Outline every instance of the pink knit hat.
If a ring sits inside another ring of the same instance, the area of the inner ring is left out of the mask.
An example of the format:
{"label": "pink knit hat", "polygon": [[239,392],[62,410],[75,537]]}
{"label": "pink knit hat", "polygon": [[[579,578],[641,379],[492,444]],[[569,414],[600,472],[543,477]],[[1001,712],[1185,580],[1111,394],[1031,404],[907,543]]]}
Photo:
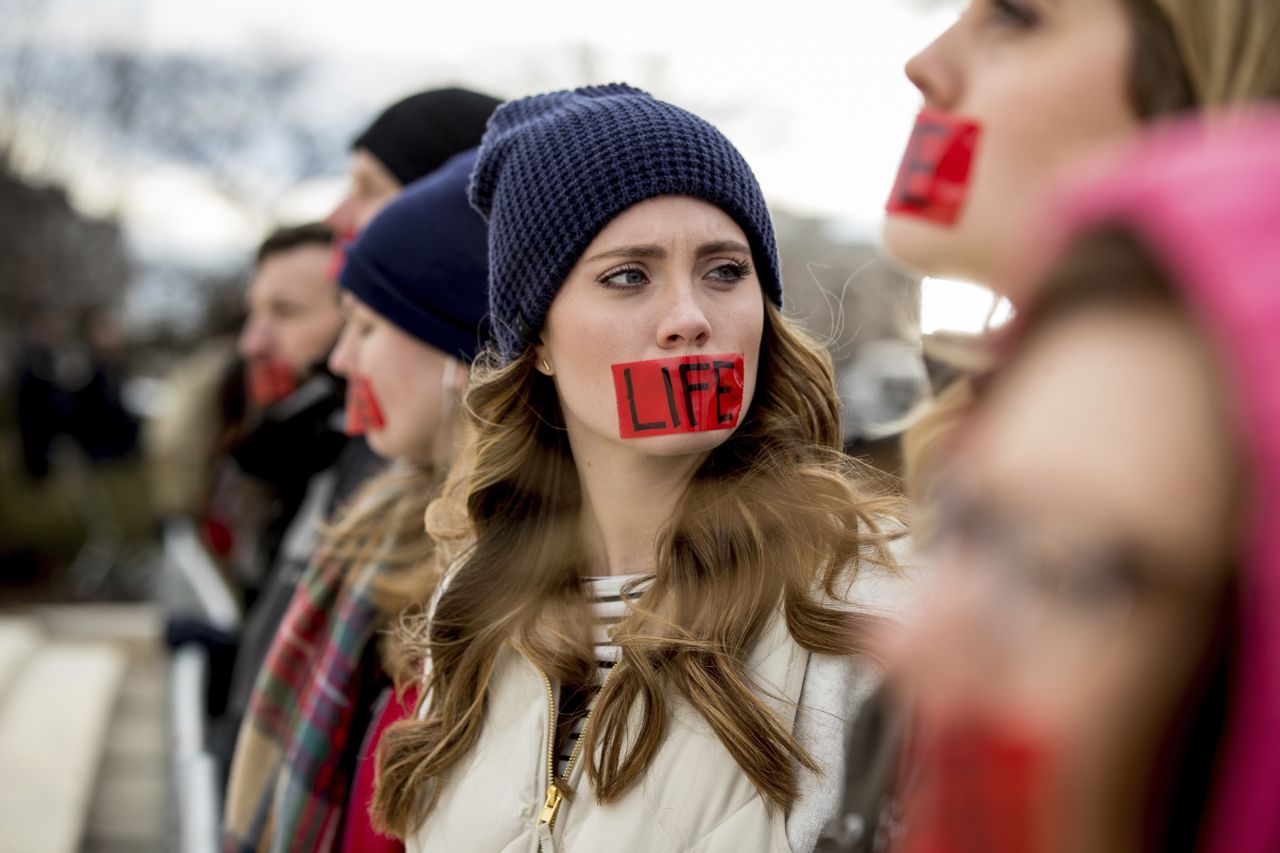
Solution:
{"label": "pink knit hat", "polygon": [[1216,346],[1242,435],[1237,436],[1249,475],[1239,604],[1239,640],[1218,782],[1212,794],[1204,849],[1217,853],[1275,853],[1280,850],[1280,110],[1262,110],[1170,125],[1151,134],[1080,179],[1052,211],[1053,219],[1013,281],[1039,281],[1076,235],[1117,224],[1136,236],[1172,278],[1190,312]]}

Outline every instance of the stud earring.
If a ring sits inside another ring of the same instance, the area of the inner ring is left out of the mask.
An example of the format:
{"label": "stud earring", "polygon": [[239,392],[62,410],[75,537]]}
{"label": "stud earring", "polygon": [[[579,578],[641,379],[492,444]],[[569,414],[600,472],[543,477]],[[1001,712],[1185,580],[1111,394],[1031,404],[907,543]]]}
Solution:
{"label": "stud earring", "polygon": [[552,375],[552,367],[550,363],[545,357],[539,360],[539,368],[547,375]]}

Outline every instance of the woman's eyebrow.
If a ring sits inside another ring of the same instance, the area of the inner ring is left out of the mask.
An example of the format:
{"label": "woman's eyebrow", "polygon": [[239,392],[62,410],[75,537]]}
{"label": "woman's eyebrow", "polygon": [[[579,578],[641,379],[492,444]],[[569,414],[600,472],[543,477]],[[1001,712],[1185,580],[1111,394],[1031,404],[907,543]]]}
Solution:
{"label": "woman's eyebrow", "polygon": [[[667,256],[666,250],[656,245],[630,245],[618,247],[601,252],[585,260],[589,262],[611,258],[643,258],[662,259]],[[711,255],[729,252],[750,253],[749,247],[735,240],[721,240],[706,243],[699,247],[696,253],[699,258]]]}
{"label": "woman's eyebrow", "polygon": [[659,259],[666,258],[666,251],[658,246],[650,245],[633,245],[617,247],[597,254],[587,259],[588,262],[609,258],[636,257]]}
{"label": "woman's eyebrow", "polygon": [[750,254],[750,249],[745,245],[739,242],[732,240],[723,240],[704,244],[697,250],[697,256],[701,258],[706,256],[725,253],[743,253]]}

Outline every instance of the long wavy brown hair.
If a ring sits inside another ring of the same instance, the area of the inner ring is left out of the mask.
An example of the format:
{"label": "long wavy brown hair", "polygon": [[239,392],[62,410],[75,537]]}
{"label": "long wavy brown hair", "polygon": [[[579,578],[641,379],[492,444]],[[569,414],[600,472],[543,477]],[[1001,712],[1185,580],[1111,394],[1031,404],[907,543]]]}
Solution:
{"label": "long wavy brown hair", "polygon": [[[764,702],[747,669],[747,656],[766,624],[780,611],[792,636],[806,649],[826,654],[870,653],[872,615],[860,613],[845,598],[861,564],[893,565],[886,544],[900,534],[901,501],[873,472],[841,453],[840,411],[830,358],[822,346],[767,305],[754,403],[734,433],[703,462],[657,542],[655,577],[613,634],[622,658],[598,696],[583,745],[586,774],[600,803],[615,801],[643,776],[658,750],[677,701],[696,709],[768,802],[786,809],[797,797],[794,762],[816,770],[817,764]],[[403,837],[429,815],[444,776],[478,741],[497,654],[511,643],[548,676],[572,684],[589,684],[596,668],[589,632],[592,621],[579,582],[584,560],[577,533],[582,494],[553,383],[535,370],[532,348],[511,364],[478,368],[466,399],[473,435],[427,519],[443,560],[454,564],[429,621],[426,616],[403,623],[401,637],[407,656],[430,660],[425,703],[417,719],[396,724],[382,738],[373,817],[384,828]],[[628,724],[632,709],[639,709],[637,730]]]}

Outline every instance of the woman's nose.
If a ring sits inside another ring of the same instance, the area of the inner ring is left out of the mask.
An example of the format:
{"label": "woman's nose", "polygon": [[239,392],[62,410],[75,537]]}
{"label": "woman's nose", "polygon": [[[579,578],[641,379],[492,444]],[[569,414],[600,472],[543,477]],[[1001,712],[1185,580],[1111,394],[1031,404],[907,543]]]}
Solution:
{"label": "woman's nose", "polygon": [[711,331],[709,320],[703,307],[700,303],[693,282],[684,281],[673,285],[668,302],[664,307],[664,313],[659,322],[657,333],[659,347],[672,348],[691,345],[695,347],[703,346],[710,337]]}
{"label": "woman's nose", "polygon": [[337,342],[328,360],[329,370],[336,375],[349,379],[355,375],[355,336],[352,323],[348,320],[343,326]]}
{"label": "woman's nose", "polygon": [[953,109],[958,101],[962,88],[961,69],[958,56],[961,24],[957,22],[906,63],[905,70],[907,77],[922,93],[927,107],[946,110]]}

